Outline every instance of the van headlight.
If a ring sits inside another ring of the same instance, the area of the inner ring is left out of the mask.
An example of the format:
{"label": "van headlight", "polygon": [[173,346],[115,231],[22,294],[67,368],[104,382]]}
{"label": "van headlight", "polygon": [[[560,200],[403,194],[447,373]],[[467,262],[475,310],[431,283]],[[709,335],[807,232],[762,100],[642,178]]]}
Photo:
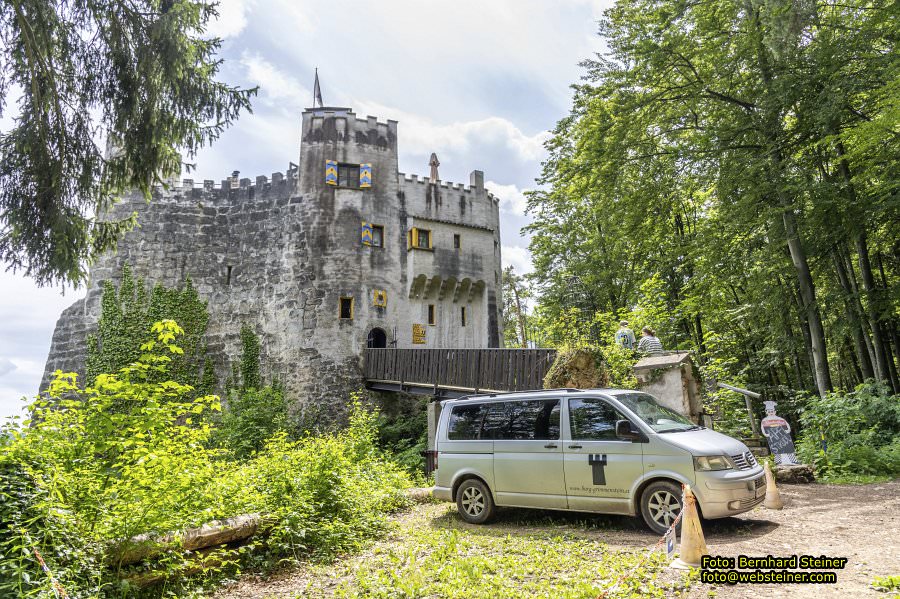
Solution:
{"label": "van headlight", "polygon": [[720,456],[693,456],[693,462],[695,471],[716,471],[732,469],[734,467],[731,461],[727,456],[722,455]]}

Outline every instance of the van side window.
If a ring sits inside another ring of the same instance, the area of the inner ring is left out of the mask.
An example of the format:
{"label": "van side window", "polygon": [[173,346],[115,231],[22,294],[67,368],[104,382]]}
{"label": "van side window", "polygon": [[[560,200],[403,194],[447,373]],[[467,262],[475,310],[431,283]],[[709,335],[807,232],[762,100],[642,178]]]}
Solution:
{"label": "van side window", "polygon": [[572,440],[617,440],[615,432],[616,421],[627,419],[606,402],[599,399],[578,399],[570,398],[569,403],[569,409]]}
{"label": "van side window", "polygon": [[448,439],[453,440],[478,440],[486,405],[482,404],[479,405],[459,405],[453,407],[450,415],[448,429]]}
{"label": "van side window", "polygon": [[509,421],[509,417],[507,413],[507,402],[492,403],[487,405],[487,411],[484,418],[481,434],[481,439],[503,439],[505,430]]}
{"label": "van side window", "polygon": [[493,403],[485,417],[482,439],[511,440],[558,440],[560,436],[560,403],[558,399],[549,399],[545,400],[528,400]]}

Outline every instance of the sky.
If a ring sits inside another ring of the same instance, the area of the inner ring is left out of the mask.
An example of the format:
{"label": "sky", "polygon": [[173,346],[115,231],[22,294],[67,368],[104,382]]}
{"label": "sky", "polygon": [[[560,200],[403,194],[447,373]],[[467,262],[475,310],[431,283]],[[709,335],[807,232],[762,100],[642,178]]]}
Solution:
{"label": "sky", "polygon": [[[532,270],[527,238],[519,230],[529,222],[524,191],[534,187],[545,152],[543,144],[556,122],[570,111],[571,87],[584,74],[578,63],[603,49],[596,24],[610,0],[383,0],[376,3],[353,0],[326,3],[303,0],[222,0],[217,21],[211,24],[210,32],[222,38],[220,79],[235,85],[260,88],[251,114],[245,114],[211,146],[190,159],[197,169],[183,178],[222,180],[236,170],[249,178],[286,170],[289,162],[299,162],[300,112],[311,105],[314,69],[318,68],[325,105],[350,107],[359,115],[398,120],[399,171],[409,174],[429,175],[428,158],[433,151],[439,156],[441,180],[466,183],[471,170],[483,170],[487,187],[500,198],[502,260],[522,274]],[[55,324],[62,310],[84,294],[84,289],[39,288],[21,275],[0,270],[0,418],[21,413],[22,397],[36,394]]]}

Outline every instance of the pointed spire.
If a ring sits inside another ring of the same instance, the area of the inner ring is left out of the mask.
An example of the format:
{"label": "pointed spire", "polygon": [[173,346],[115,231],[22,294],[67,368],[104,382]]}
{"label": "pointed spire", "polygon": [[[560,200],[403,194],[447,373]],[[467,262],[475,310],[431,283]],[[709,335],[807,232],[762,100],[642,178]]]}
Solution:
{"label": "pointed spire", "polygon": [[436,153],[432,153],[430,158],[429,165],[431,167],[430,182],[434,184],[439,180],[438,168],[440,164],[436,155]]}
{"label": "pointed spire", "polygon": [[324,107],[321,91],[317,69],[316,67],[315,72],[314,91],[313,89],[314,99],[313,105],[314,109],[317,106],[321,108]]}

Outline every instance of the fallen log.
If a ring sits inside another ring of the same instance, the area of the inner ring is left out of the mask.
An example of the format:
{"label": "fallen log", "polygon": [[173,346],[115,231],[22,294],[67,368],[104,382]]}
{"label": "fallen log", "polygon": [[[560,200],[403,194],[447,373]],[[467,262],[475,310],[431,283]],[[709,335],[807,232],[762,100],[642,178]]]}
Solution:
{"label": "fallen log", "polygon": [[181,533],[167,533],[162,535],[142,534],[131,538],[112,547],[108,554],[108,563],[120,566],[134,564],[157,556],[172,548],[193,551],[245,540],[257,534],[265,525],[262,517],[258,514],[249,514],[210,522],[199,527],[187,529]]}

